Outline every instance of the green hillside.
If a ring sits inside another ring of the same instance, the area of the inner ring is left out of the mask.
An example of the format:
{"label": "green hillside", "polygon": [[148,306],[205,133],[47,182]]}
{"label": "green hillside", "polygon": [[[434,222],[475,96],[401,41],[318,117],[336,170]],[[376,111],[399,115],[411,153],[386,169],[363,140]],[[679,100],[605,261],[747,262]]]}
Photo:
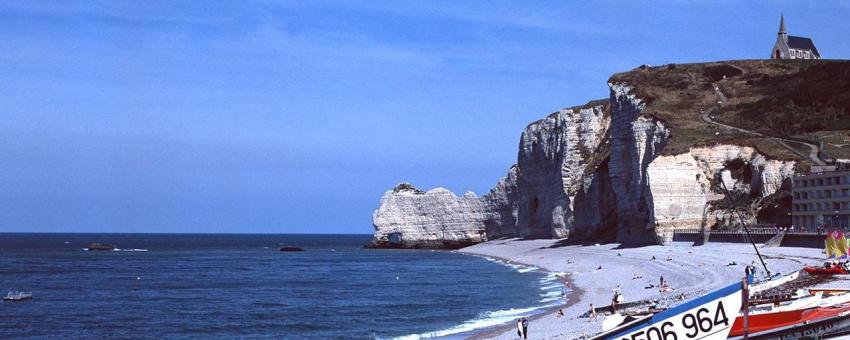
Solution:
{"label": "green hillside", "polygon": [[[850,127],[850,61],[820,60],[746,60],[695,64],[667,65],[656,67],[642,67],[612,76],[610,82],[625,82],[634,88],[637,96],[646,101],[646,112],[662,120],[672,129],[672,142],[663,150],[664,155],[682,153],[692,146],[728,143],[753,146],[772,158],[801,160],[806,164],[810,146],[793,140],[814,144],[811,139],[824,137],[825,151],[833,157],[850,157],[850,136],[846,135]],[[759,136],[704,122],[699,115],[704,111],[715,122],[763,134]],[[723,103],[714,89],[715,84],[724,97]],[[781,137],[784,141],[769,137]]]}

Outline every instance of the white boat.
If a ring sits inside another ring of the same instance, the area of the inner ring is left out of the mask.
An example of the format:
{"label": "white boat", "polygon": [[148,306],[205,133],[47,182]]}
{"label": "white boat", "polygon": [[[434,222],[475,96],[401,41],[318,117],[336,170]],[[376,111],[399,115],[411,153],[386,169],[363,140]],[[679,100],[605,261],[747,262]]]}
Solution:
{"label": "white boat", "polygon": [[794,280],[798,278],[800,274],[800,271],[796,271],[782,277],[771,280],[755,283],[749,287],[749,293],[751,298],[758,293],[769,289],[774,288]]}
{"label": "white boat", "polygon": [[763,304],[750,307],[750,315],[781,312],[786,311],[804,309],[819,306],[834,305],[838,303],[827,303],[823,297],[823,293],[819,292],[816,294],[805,296],[792,300],[774,304],[774,303]]}
{"label": "white boat", "polygon": [[715,340],[726,339],[741,307],[742,302],[741,295],[743,284],[739,282],[730,285],[705,295],[701,296],[659,313],[630,321],[592,338],[593,339],[690,339],[695,338],[707,340]]}
{"label": "white boat", "polygon": [[4,302],[5,301],[20,301],[32,299],[32,293],[27,293],[18,291],[16,292],[9,291],[7,295],[3,297]]}

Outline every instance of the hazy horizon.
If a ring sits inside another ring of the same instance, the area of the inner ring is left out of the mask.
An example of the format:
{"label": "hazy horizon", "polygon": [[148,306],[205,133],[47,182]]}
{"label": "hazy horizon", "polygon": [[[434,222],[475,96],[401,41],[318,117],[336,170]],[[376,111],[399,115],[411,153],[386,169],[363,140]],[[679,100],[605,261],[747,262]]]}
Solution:
{"label": "hazy horizon", "polygon": [[371,216],[382,194],[403,180],[425,190],[441,186],[460,194],[469,190],[483,196],[515,162],[521,129],[554,111],[608,96],[607,77],[640,65],[768,58],[782,12],[790,35],[811,37],[824,58],[846,58],[850,53],[845,34],[850,31],[850,2],[616,2],[563,3],[559,1],[463,3],[401,1],[356,3],[340,1],[292,2],[257,1],[204,3],[176,1],[126,2],[111,1],[51,2],[6,1],[0,4],[0,50],[3,110],[0,128],[0,232],[371,234]]}

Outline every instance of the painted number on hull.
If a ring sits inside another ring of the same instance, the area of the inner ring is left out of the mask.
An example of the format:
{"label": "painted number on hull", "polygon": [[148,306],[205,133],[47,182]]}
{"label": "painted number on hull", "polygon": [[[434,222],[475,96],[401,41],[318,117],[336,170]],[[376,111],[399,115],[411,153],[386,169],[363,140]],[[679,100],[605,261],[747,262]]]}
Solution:
{"label": "painted number on hull", "polygon": [[699,339],[730,327],[730,321],[721,299],[712,310],[707,307],[698,308],[676,316],[665,321],[659,324],[657,323],[633,333],[620,339],[622,340],[669,340],[692,339]]}

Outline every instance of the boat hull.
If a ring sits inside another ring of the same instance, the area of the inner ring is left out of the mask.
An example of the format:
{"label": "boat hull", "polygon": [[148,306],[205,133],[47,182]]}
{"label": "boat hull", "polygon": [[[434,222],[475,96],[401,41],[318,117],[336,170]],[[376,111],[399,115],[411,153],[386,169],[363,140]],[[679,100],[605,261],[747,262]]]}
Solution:
{"label": "boat hull", "polygon": [[[846,329],[850,326],[850,305],[844,305],[837,307],[822,307],[753,315],[748,317],[748,331],[750,339],[793,339],[804,337],[825,335]],[[728,336],[733,337],[743,336],[743,318],[738,316]]]}
{"label": "boat hull", "polygon": [[812,275],[837,275],[848,274],[848,271],[843,268],[844,267],[837,266],[829,268],[806,266],[803,270]]}

